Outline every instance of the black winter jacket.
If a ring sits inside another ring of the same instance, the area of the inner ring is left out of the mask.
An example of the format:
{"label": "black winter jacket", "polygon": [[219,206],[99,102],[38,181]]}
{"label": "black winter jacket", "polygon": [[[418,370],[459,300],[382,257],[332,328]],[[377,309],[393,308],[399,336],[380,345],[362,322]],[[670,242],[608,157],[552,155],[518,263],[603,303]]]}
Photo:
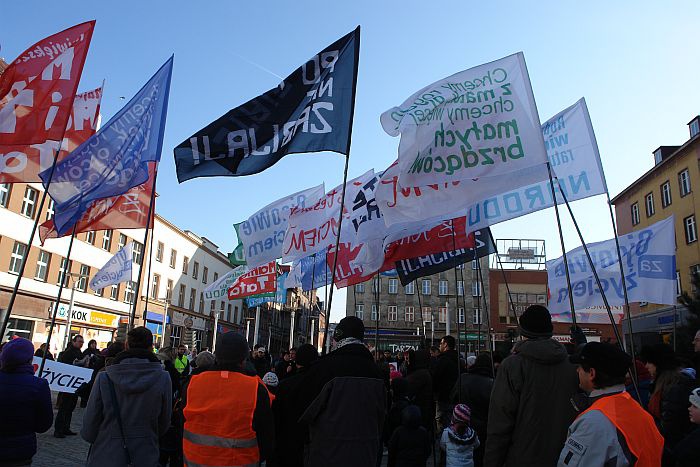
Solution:
{"label": "black winter jacket", "polygon": [[388,462],[387,467],[425,467],[428,458],[431,452],[431,438],[427,431],[421,425],[421,418],[420,409],[414,405],[409,405],[401,412],[402,424],[394,432],[390,439],[388,446]]}
{"label": "black winter jacket", "polygon": [[437,400],[441,402],[449,402],[450,397],[450,393],[458,377],[459,372],[458,365],[459,364],[456,350],[449,350],[439,354],[432,370],[432,379],[433,389]]}

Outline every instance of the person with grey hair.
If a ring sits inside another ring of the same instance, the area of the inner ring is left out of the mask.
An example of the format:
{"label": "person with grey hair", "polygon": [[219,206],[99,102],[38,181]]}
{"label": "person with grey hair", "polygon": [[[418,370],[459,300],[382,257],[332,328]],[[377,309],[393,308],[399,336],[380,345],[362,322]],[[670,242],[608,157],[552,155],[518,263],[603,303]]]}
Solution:
{"label": "person with grey hair", "polygon": [[198,353],[195,359],[195,364],[196,370],[203,371],[211,367],[215,364],[215,356],[210,352],[206,350]]}

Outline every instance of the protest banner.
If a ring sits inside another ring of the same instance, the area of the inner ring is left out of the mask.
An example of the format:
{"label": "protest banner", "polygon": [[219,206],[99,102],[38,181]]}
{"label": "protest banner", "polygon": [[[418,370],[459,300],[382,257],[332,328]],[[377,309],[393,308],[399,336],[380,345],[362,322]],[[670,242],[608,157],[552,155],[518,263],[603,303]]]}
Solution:
{"label": "protest banner", "polygon": [[129,281],[133,281],[133,242],[129,242],[126,246],[123,247],[117,252],[113,256],[95,275],[90,281],[89,285],[91,289],[96,291],[101,290],[108,286]]}
{"label": "protest banner", "polygon": [[[618,237],[623,260],[623,266],[629,301],[672,305],[676,303],[676,270],[674,220],[673,216],[645,228]],[[600,279],[602,287],[610,306],[619,306],[624,304],[624,293],[621,281],[619,264],[614,239],[588,245],[589,252]],[[583,248],[579,247],[567,253],[572,293],[577,314],[579,308],[583,309],[604,304]],[[553,313],[570,312],[570,306],[563,257],[546,262],[550,295],[549,308]]]}
{"label": "protest banner", "polygon": [[276,290],[277,267],[276,262],[273,261],[265,265],[255,268],[240,276],[228,290],[228,296],[229,300],[246,297],[259,294],[268,293],[274,294]]}
{"label": "protest banner", "polygon": [[287,296],[287,289],[292,287],[287,287],[286,281],[290,273],[286,272],[277,277],[277,286],[275,294],[270,297],[268,293],[261,296],[252,296],[247,298],[246,301],[248,308],[254,308],[264,303],[268,303],[272,302],[276,303],[285,304]]}
{"label": "protest banner", "polygon": [[238,266],[225,274],[216,281],[205,288],[203,292],[205,300],[221,300],[228,299],[228,289],[232,287],[238,279],[249,270],[243,266]]}
{"label": "protest banner", "polygon": [[[576,320],[578,324],[610,324],[610,318],[605,307],[601,305],[599,306],[594,306],[576,310]],[[572,317],[570,311],[558,313],[551,313],[552,322],[567,323],[572,323]],[[615,306],[611,306],[611,312],[613,316],[615,324],[620,324],[624,316],[624,305],[617,305]]]}
{"label": "protest banner", "polygon": [[392,136],[401,135],[399,150],[400,184],[404,187],[415,187],[505,174],[547,162],[547,156],[540,128],[540,122],[523,54],[521,52],[455,74],[425,87],[408,98],[401,106],[392,108],[382,114],[380,120],[385,132]]}
{"label": "protest banner", "polygon": [[49,384],[49,388],[53,391],[68,393],[74,393],[82,384],[90,382],[94,370],[67,364],[57,362],[52,360],[46,359],[44,367],[41,375],[38,374],[42,358],[34,355],[33,360],[34,376],[45,379]]}
{"label": "protest banner", "polygon": [[321,253],[302,258],[293,262],[291,268],[288,278],[286,280],[286,287],[289,288],[299,287],[306,291],[325,286],[331,283],[331,272],[327,262],[325,254]]}

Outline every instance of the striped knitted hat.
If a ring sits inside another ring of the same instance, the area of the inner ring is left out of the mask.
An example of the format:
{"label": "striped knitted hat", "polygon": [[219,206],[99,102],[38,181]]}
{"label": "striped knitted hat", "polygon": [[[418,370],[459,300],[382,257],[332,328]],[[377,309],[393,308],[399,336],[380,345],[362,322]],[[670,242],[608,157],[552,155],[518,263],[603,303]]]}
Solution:
{"label": "striped knitted hat", "polygon": [[471,409],[465,404],[457,404],[453,410],[452,419],[452,423],[459,423],[469,425],[471,416]]}

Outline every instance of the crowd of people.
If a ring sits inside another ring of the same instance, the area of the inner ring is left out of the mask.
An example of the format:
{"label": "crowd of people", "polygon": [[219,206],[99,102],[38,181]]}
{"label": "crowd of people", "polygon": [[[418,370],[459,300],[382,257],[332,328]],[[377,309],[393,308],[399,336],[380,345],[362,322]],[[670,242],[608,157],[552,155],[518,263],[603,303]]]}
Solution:
{"label": "crowd of people", "polygon": [[461,356],[451,335],[444,336],[437,347],[415,349],[398,353],[370,351],[364,340],[364,323],[353,316],[342,319],[333,334],[334,350],[322,358],[309,343],[271,358],[264,346],[255,344],[251,350],[242,334],[220,334],[214,352],[189,350],[185,345],[154,349],[152,332],[142,326],[130,330],[125,342],[114,342],[101,351],[92,340],[84,351],[83,336],[73,336],[67,348],[57,356],[57,361],[93,369],[93,378],[74,393],[59,393],[55,418],[47,380],[35,377],[32,356],[55,358],[43,347],[35,351],[31,342],[17,337],[3,346],[0,356],[0,466],[30,465],[37,448],[36,435],[54,426],[54,437],[61,438],[78,434],[71,430],[72,415],[80,397],[86,405],[79,436],[90,444],[87,466],[200,466],[343,467],[380,466],[385,459],[389,467],[425,467],[432,456],[434,464],[447,467],[504,466],[700,466],[700,390],[697,379],[700,330],[694,339],[695,355],[686,360],[665,343],[642,348],[636,362],[616,344],[593,342],[567,347],[553,339],[551,317],[545,306],[530,306],[518,320],[522,338],[505,358],[489,352]]}

